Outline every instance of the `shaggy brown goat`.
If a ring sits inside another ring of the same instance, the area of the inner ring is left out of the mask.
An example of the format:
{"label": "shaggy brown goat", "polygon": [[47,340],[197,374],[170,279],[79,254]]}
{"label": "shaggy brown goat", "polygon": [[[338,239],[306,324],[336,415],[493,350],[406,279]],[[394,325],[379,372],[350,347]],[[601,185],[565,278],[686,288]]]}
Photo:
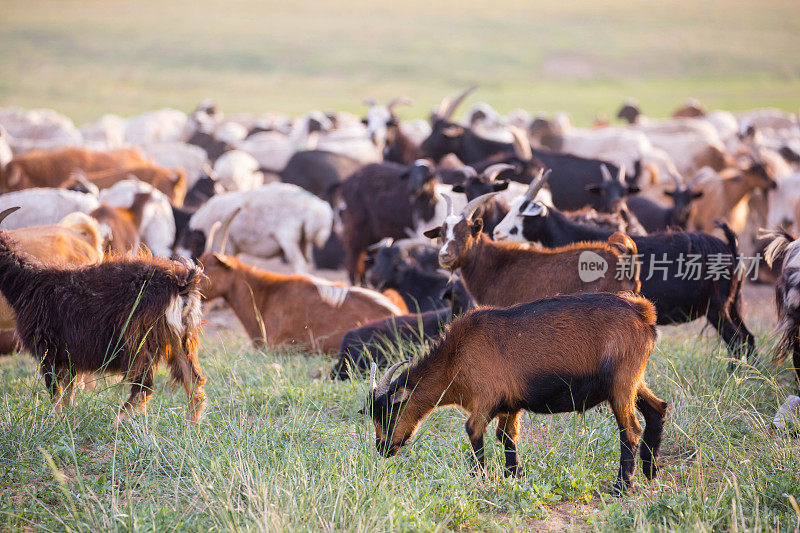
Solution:
{"label": "shaggy brown goat", "polygon": [[[530,248],[525,245],[495,242],[482,232],[482,219],[472,220],[472,216],[481,204],[496,193],[490,193],[470,201],[460,215],[449,214],[442,226],[428,230],[423,235],[432,238],[441,238],[444,243],[439,254],[439,262],[443,268],[453,271],[460,268],[462,282],[478,305],[508,306],[558,294],[567,294],[585,292],[614,292],[631,290],[637,293],[640,288],[638,267],[631,269],[625,266],[637,253],[636,245],[625,234],[615,233],[605,242],[585,242],[552,249]],[[607,269],[602,277],[586,282],[579,278],[579,265],[585,260],[581,256],[590,251],[592,260],[605,261]],[[621,280],[615,280],[617,271],[625,273]]]}
{"label": "shaggy brown goat", "polygon": [[605,401],[609,402],[618,424],[621,440],[620,468],[614,487],[622,493],[628,486],[635,467],[635,455],[642,429],[635,415],[636,408],[644,415],[646,424],[641,452],[643,471],[648,480],[656,476],[657,459],[667,404],[652,393],[643,381],[646,364],[656,341],[655,308],[646,299],[626,293],[618,294],[597,293],[554,297],[506,308],[481,308],[454,319],[441,340],[393,381],[391,376],[403,362],[392,366],[377,385],[373,365],[369,398],[376,435],[376,448],[384,456],[392,456],[413,437],[423,420],[437,407],[458,406],[468,413],[466,428],[480,472],[484,467],[484,434],[491,419],[498,418],[497,438],[504,445],[507,475],[520,475],[516,443],[519,433],[519,420],[522,410],[545,414],[576,411],[581,413]]}
{"label": "shaggy brown goat", "polygon": [[[190,405],[189,420],[197,422],[205,406],[204,379],[198,361],[198,335],[200,328],[200,282],[203,277],[201,269],[172,261],[144,256],[131,260],[113,259],[99,264],[69,269],[45,266],[18,252],[16,245],[7,232],[0,231],[0,291],[16,312],[18,333],[24,348],[40,361],[40,370],[57,412],[71,405],[76,375],[98,372],[120,372],[132,385],[131,393],[117,415],[117,423],[126,420],[134,409],[144,410],[153,388],[153,371],[162,360],[169,366],[172,379],[184,386]],[[0,213],[0,221],[17,208],[11,208]]]}

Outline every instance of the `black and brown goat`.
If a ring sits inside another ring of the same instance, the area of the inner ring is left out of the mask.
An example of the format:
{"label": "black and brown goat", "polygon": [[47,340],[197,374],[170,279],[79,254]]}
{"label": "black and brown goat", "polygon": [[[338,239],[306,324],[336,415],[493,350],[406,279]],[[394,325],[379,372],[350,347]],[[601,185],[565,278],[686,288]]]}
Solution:
{"label": "black and brown goat", "polygon": [[480,472],[484,467],[484,435],[488,424],[497,416],[497,438],[504,445],[507,475],[520,475],[517,447],[520,414],[525,410],[536,413],[583,412],[605,401],[609,402],[618,424],[621,440],[620,468],[615,485],[616,491],[625,492],[635,468],[635,456],[642,430],[634,412],[638,409],[645,417],[644,444],[640,450],[644,475],[650,480],[656,475],[658,454],[667,404],[649,390],[643,379],[646,364],[656,342],[655,309],[647,300],[624,292],[617,295],[599,293],[553,297],[503,309],[485,308],[469,312],[455,319],[439,342],[393,381],[392,376],[402,363],[392,366],[377,385],[374,379],[377,367],[373,367],[368,405],[372,410],[378,452],[391,457],[413,437],[423,420],[437,407],[456,406],[468,412],[466,428]]}
{"label": "black and brown goat", "polygon": [[[201,309],[200,285],[203,275],[200,269],[186,264],[145,256],[135,259],[113,259],[99,264],[74,268],[47,267],[19,253],[7,232],[0,231],[0,291],[16,313],[18,334],[22,344],[40,363],[40,370],[57,411],[70,407],[76,375],[100,372],[120,372],[132,385],[131,393],[117,414],[117,422],[126,420],[134,409],[144,410],[148,398],[153,391],[153,371],[162,360],[169,366],[172,379],[184,386],[189,402],[189,420],[197,422],[205,406],[204,379],[198,360],[198,339]],[[11,208],[0,213],[0,222],[17,208]]]}
{"label": "black and brown goat", "polygon": [[[605,242],[584,242],[553,249],[533,248],[523,245],[491,241],[482,231],[482,219],[472,217],[480,205],[496,193],[489,193],[469,202],[460,215],[449,214],[443,225],[424,232],[428,238],[441,238],[443,244],[439,254],[440,266],[452,272],[460,268],[462,282],[478,305],[508,306],[559,294],[568,294],[586,292],[615,292],[631,290],[638,293],[640,287],[637,264],[633,261],[637,252],[636,246],[629,236],[616,232]],[[602,269],[604,264],[605,270],[581,277],[580,270],[585,267]]]}
{"label": "black and brown goat", "polygon": [[778,260],[783,259],[781,273],[776,284],[776,302],[779,320],[777,328],[780,335],[774,357],[774,362],[778,364],[785,360],[788,352],[792,351],[793,365],[800,386],[800,243],[795,236],[784,230],[779,230],[772,232],[766,232],[761,236],[773,239],[765,252],[765,259],[771,268]]}

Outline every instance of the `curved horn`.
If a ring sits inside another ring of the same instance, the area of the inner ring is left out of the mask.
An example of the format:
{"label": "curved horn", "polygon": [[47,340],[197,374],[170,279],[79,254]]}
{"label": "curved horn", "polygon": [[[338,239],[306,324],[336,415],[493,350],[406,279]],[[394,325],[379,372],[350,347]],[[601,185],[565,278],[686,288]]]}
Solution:
{"label": "curved horn", "polygon": [[472,217],[477,210],[481,206],[495,196],[499,194],[499,192],[492,192],[490,193],[484,194],[470,201],[463,209],[461,214],[467,221],[471,221]]}
{"label": "curved horn", "polygon": [[533,200],[541,189],[546,183],[551,173],[551,169],[547,169],[546,173],[543,168],[541,169],[538,174],[536,178],[530,184],[528,189],[525,194],[525,199],[529,201]]}
{"label": "curved horn", "polygon": [[506,170],[513,170],[517,168],[513,165],[504,163],[499,163],[490,166],[484,170],[483,174],[489,182],[493,182],[500,173]]}
{"label": "curved horn", "polygon": [[441,195],[444,199],[446,203],[447,211],[447,215],[445,216],[449,216],[453,214],[453,204],[452,199],[449,195],[445,193],[441,193]]}
{"label": "curved horn", "polygon": [[206,239],[204,254],[207,253],[211,253],[213,250],[213,243],[217,233],[222,224],[221,221],[216,221],[212,226]]}
{"label": "curved horn", "polygon": [[447,109],[442,117],[446,120],[449,120],[452,116],[456,109],[470,93],[477,89],[477,86],[472,86],[467,89],[463,92],[455,99],[451,102]]}
{"label": "curved horn", "polygon": [[20,206],[15,206],[6,209],[1,212],[0,213],[0,223],[8,216],[22,207]]}
{"label": "curved horn", "polygon": [[388,110],[392,112],[397,105],[411,105],[415,102],[413,99],[406,97],[399,97],[392,100],[387,106]]}
{"label": "curved horn", "polygon": [[387,237],[367,247],[367,251],[373,251],[378,250],[385,247],[391,247],[394,243],[394,238]]}
{"label": "curved horn", "polygon": [[370,374],[370,390],[374,392],[377,388],[376,381],[376,377],[378,368],[376,363],[374,361],[371,363]]}
{"label": "curved horn", "polygon": [[608,168],[605,164],[601,164],[601,170],[603,182],[612,181],[613,179],[610,172]]}
{"label": "curved horn", "polygon": [[618,171],[617,179],[620,183],[625,184],[626,170],[625,164],[621,164]]}
{"label": "curved horn", "polygon": [[219,249],[220,253],[224,254],[231,227],[233,220],[241,211],[242,207],[240,206],[232,213],[228,219],[225,224]]}
{"label": "curved horn", "polygon": [[438,118],[443,118],[444,114],[449,106],[450,104],[450,99],[446,97],[443,98],[435,112],[435,116]]}
{"label": "curved horn", "polygon": [[405,364],[410,362],[410,360],[407,360],[396,363],[390,367],[383,376],[378,384],[377,383],[376,390],[380,393],[385,392],[388,388],[391,382],[393,375],[397,370],[401,366]]}
{"label": "curved horn", "polygon": [[528,137],[524,130],[515,126],[509,126],[508,129],[512,135],[513,139],[513,146],[516,156],[521,160],[527,162],[533,160],[531,145]]}

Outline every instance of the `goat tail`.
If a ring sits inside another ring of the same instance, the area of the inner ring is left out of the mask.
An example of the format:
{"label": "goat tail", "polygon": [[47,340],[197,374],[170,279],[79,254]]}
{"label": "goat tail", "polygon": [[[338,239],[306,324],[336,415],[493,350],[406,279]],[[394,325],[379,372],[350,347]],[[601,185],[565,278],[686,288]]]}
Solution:
{"label": "goat tail", "polygon": [[626,234],[619,232],[614,232],[608,239],[609,245],[617,249],[620,253],[633,256],[639,252],[634,241]]}
{"label": "goat tail", "polygon": [[645,298],[630,292],[626,292],[624,293],[620,293],[620,297],[626,300],[631,307],[638,315],[645,325],[655,327],[657,320],[657,313],[654,304]]}

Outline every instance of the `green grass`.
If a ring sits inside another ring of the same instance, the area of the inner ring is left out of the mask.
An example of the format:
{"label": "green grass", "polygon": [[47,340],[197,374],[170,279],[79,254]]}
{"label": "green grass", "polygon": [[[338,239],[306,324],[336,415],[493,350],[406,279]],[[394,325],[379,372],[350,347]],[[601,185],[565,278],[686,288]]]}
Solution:
{"label": "green grass", "polygon": [[800,105],[800,5],[795,0],[735,1],[577,0],[550,2],[464,0],[459,2],[351,0],[345,3],[301,0],[292,3],[254,0],[163,1],[35,0],[28,2],[0,1],[0,104],[56,108],[82,123],[109,112],[126,115],[166,105],[189,110],[203,97],[215,97],[225,111],[283,111],[296,114],[312,108],[364,111],[361,102],[366,96],[387,99],[403,94],[416,98],[416,106],[403,110],[404,116],[422,116],[443,97],[478,82],[482,89],[472,98],[488,101],[504,112],[519,106],[531,110],[567,110],[582,124],[599,112],[613,114],[626,96],[638,96],[646,113],[656,116],[668,113],[689,96],[700,97],[708,106],[735,110],[770,105],[795,111]]}
{"label": "green grass", "polygon": [[254,351],[240,337],[206,342],[200,358],[207,376],[208,414],[198,427],[185,423],[185,398],[180,390],[171,392],[161,372],[146,416],[141,415],[116,430],[110,424],[125,393],[118,386],[76,395],[76,407],[68,414],[54,414],[31,357],[20,355],[0,361],[0,530],[141,531],[189,530],[408,531],[447,529],[499,531],[532,528],[624,530],[796,530],[800,520],[786,495],[800,496],[800,447],[790,435],[769,430],[771,416],[793,386],[789,369],[742,369],[729,375],[724,354],[716,340],[673,327],[667,334],[648,365],[647,378],[655,393],[670,402],[659,479],[649,484],[637,470],[633,492],[617,499],[604,492],[617,473],[619,440],[611,412],[602,406],[585,415],[525,416],[520,450],[525,476],[512,481],[501,476],[502,451],[489,431],[488,477],[472,478],[463,413],[450,409],[438,411],[425,423],[411,445],[388,461],[376,455],[372,422],[357,413],[367,393],[365,381],[332,382],[311,377],[328,371],[330,360],[321,356]]}

